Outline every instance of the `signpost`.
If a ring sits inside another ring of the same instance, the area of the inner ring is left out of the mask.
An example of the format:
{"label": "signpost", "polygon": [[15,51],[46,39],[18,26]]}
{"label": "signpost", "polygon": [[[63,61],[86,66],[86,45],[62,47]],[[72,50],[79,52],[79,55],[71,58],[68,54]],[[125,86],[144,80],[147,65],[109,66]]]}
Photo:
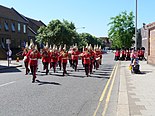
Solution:
{"label": "signpost", "polygon": [[8,44],[8,49],[7,54],[8,66],[9,68],[9,59],[10,61],[9,54],[11,41],[10,39],[6,39],[6,44]]}

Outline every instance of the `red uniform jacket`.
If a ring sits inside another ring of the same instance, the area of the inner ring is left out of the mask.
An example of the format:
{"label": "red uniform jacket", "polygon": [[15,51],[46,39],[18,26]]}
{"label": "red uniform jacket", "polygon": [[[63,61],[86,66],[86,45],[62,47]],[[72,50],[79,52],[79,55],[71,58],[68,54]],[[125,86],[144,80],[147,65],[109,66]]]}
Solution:
{"label": "red uniform jacket", "polygon": [[68,53],[67,52],[63,52],[61,53],[62,61],[61,59],[62,63],[67,63],[68,55]]}
{"label": "red uniform jacket", "polygon": [[42,56],[42,62],[46,62],[50,63],[50,52],[48,51],[43,51]]}
{"label": "red uniform jacket", "polygon": [[120,51],[116,50],[115,55],[115,56],[119,57],[120,55]]}
{"label": "red uniform jacket", "polygon": [[95,55],[94,51],[90,51],[90,60],[92,64],[95,60]]}
{"label": "red uniform jacket", "polygon": [[22,56],[24,56],[24,62],[29,62],[29,57],[27,57],[28,52],[24,51],[23,50]]}
{"label": "red uniform jacket", "polygon": [[72,54],[72,60],[78,60],[78,59],[80,52],[78,51],[73,51]]}
{"label": "red uniform jacket", "polygon": [[51,52],[50,56],[51,58],[51,62],[57,62],[58,60],[58,53],[56,52]]}
{"label": "red uniform jacket", "polygon": [[84,60],[84,64],[90,64],[90,58],[91,56],[89,52],[84,52],[83,55]]}
{"label": "red uniform jacket", "polygon": [[39,52],[40,51],[34,50],[30,50],[26,56],[29,58],[29,63],[31,66],[36,65],[38,65],[38,60],[41,56]]}

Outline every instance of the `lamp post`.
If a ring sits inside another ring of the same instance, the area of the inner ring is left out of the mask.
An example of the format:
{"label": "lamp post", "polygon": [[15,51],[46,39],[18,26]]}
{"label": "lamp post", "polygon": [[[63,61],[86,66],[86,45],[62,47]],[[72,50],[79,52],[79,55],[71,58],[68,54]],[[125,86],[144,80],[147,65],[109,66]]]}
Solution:
{"label": "lamp post", "polygon": [[79,28],[75,28],[75,31],[79,29],[85,29],[85,27],[77,27]]}
{"label": "lamp post", "polygon": [[137,0],[136,1],[136,8],[135,21],[135,48],[137,51]]}

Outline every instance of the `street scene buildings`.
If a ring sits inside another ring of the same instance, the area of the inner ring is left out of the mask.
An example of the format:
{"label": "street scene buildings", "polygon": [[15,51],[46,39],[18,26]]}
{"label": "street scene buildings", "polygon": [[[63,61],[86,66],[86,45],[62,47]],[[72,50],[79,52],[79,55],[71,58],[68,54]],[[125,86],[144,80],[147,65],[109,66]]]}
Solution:
{"label": "street scene buildings", "polygon": [[0,5],[0,39],[0,59],[6,59],[6,50],[8,49],[8,45],[7,40],[11,41],[10,42],[9,45],[11,50],[13,51],[13,55],[14,55],[20,51],[21,51],[22,47],[24,47],[26,42],[26,41],[30,41],[30,39],[35,40],[35,37],[40,26],[46,25],[41,21],[38,21],[34,19],[29,18],[20,13],[13,8],[8,8],[4,6]]}

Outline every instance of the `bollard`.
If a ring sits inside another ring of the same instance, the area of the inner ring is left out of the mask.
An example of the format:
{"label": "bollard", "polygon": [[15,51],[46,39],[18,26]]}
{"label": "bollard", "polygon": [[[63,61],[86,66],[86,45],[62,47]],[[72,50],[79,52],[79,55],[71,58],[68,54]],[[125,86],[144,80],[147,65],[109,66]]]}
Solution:
{"label": "bollard", "polygon": [[19,62],[19,57],[17,57],[16,62]]}

